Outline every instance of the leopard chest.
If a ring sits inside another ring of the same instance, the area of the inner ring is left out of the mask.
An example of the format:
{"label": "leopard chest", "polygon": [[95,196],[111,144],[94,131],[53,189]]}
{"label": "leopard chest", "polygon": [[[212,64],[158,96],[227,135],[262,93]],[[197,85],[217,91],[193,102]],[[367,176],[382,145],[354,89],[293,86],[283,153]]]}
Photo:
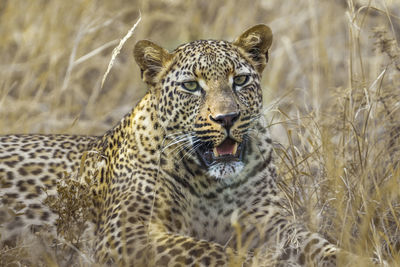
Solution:
{"label": "leopard chest", "polygon": [[228,203],[224,202],[224,200],[220,198],[212,199],[206,199],[200,198],[197,202],[192,204],[192,208],[189,214],[188,229],[191,235],[200,239],[212,241],[222,244],[227,244],[233,233],[233,229],[231,225],[231,217],[233,213],[237,208],[234,202]]}
{"label": "leopard chest", "polygon": [[235,239],[235,228],[238,224],[239,217],[249,211],[249,203],[251,203],[253,198],[252,191],[249,187],[245,186],[243,188],[235,189],[225,189],[222,193],[215,192],[199,197],[197,196],[191,199],[192,201],[187,213],[188,217],[188,234],[199,239],[211,241],[224,245],[231,243],[233,237]]}
{"label": "leopard chest", "polygon": [[245,172],[239,177],[231,183],[227,183],[213,179],[207,179],[200,175],[189,178],[177,173],[165,171],[164,176],[160,179],[153,210],[154,219],[158,221],[166,230],[184,235],[190,236],[200,240],[212,241],[224,245],[234,240],[236,232],[235,226],[240,223],[241,227],[246,226],[256,216],[258,219],[266,215],[273,195],[271,191],[272,189],[265,175],[254,175],[247,180]]}

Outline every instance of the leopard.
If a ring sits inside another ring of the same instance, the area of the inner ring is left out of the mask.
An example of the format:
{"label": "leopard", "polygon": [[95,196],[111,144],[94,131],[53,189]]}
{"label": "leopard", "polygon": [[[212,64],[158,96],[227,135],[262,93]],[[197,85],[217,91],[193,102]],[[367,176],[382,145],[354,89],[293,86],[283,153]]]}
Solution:
{"label": "leopard", "polygon": [[92,236],[96,262],[109,266],[336,266],[340,249],[318,233],[309,231],[303,223],[297,221],[283,206],[285,195],[278,185],[279,177],[274,161],[274,148],[264,113],[261,79],[268,60],[273,37],[271,29],[262,23],[248,29],[233,41],[217,40],[197,40],[180,45],[171,52],[148,40],[137,41],[133,50],[133,56],[140,69],[141,77],[148,88],[146,94],[118,124],[102,136],[19,134],[0,136],[0,198],[2,206],[12,210],[19,215],[5,221],[5,210],[1,210],[2,239],[13,239],[20,233],[31,231],[33,226],[47,225],[56,232],[58,214],[46,205],[46,198],[57,195],[57,185],[61,180],[76,179],[83,182],[92,181],[90,190],[93,203]]}

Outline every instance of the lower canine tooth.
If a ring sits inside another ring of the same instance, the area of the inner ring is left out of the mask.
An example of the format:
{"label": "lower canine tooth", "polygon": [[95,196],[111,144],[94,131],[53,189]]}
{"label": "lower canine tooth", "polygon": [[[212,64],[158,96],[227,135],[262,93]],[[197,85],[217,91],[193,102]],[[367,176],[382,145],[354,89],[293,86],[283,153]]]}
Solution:
{"label": "lower canine tooth", "polygon": [[237,150],[238,146],[238,144],[236,141],[233,148],[233,150],[232,154],[235,155],[236,155]]}
{"label": "lower canine tooth", "polygon": [[213,149],[213,152],[215,157],[219,157],[219,154],[215,146]]}

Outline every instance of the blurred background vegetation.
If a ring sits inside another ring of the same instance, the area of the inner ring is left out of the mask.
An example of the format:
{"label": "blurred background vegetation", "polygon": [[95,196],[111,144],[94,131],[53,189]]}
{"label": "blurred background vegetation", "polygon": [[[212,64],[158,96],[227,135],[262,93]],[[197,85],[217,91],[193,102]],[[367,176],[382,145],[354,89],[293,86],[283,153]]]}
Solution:
{"label": "blurred background vegetation", "polygon": [[[138,101],[144,94],[146,89],[132,56],[132,51],[135,41],[149,39],[170,50],[183,43],[197,39],[221,39],[232,40],[248,27],[258,23],[266,23],[273,30],[274,40],[263,81],[265,114],[276,142],[277,164],[282,179],[280,184],[287,195],[286,207],[300,220],[346,250],[369,257],[384,258],[394,267],[400,260],[400,187],[399,151],[400,115],[400,1],[394,0],[256,0],[252,1],[152,0],[88,0],[53,1],[0,0],[0,134],[19,133],[62,133],[100,135],[117,123]],[[134,33],[121,50],[102,89],[100,84],[109,62],[113,49],[138,19],[140,11],[142,19]],[[0,257],[9,252],[2,250]]]}

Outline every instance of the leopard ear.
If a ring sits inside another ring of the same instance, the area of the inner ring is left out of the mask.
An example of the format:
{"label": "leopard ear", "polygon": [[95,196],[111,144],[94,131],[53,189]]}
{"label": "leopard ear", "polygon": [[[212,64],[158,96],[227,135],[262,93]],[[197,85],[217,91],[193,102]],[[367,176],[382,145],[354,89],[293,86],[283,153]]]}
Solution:
{"label": "leopard ear", "polygon": [[154,85],[157,81],[157,76],[161,71],[166,64],[173,56],[165,49],[157,45],[150,41],[146,40],[142,40],[137,42],[134,48],[133,53],[135,60],[139,66],[141,70],[141,74],[143,81],[149,84]]}
{"label": "leopard ear", "polygon": [[273,37],[271,29],[267,26],[263,24],[259,24],[250,28],[240,35],[233,43],[235,45],[239,47],[244,50],[249,57],[253,62],[258,72],[261,73],[266,65],[268,61],[268,50],[271,46]]}

